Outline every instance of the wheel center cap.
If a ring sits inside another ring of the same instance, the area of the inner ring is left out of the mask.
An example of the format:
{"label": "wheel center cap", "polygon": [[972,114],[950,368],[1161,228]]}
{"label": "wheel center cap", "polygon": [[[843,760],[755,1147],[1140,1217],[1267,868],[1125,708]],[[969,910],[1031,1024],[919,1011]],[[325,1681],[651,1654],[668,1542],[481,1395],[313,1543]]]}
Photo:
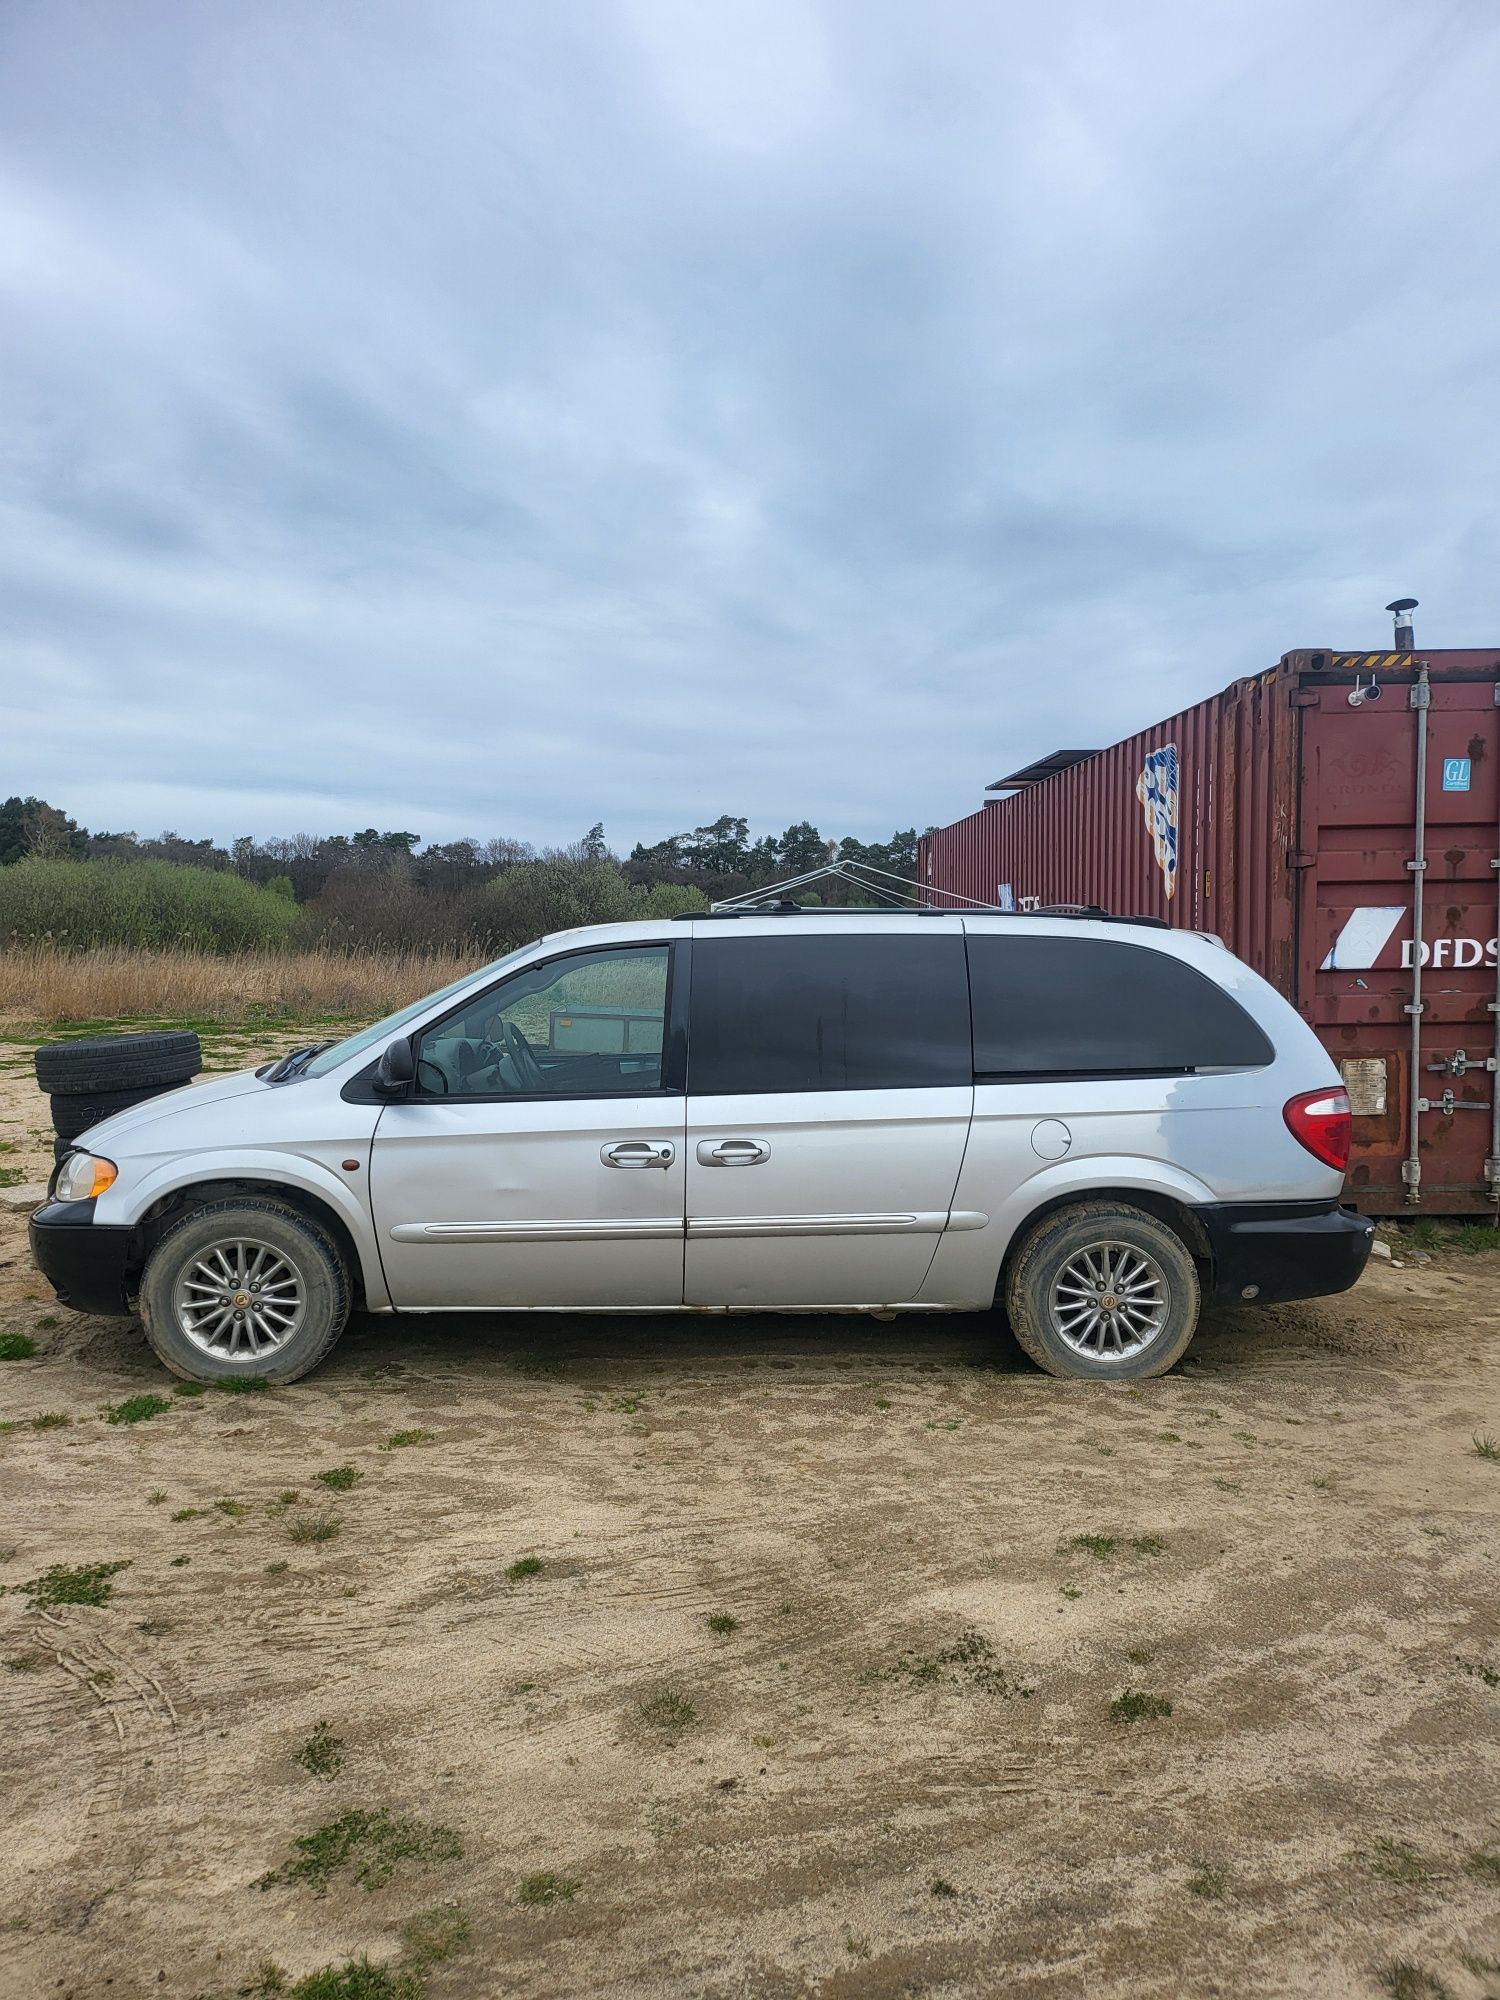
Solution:
{"label": "wheel center cap", "polygon": [[1116,1295],[1110,1294],[1104,1296],[1100,1302],[1103,1311],[1112,1312],[1118,1309],[1119,1301]]}
{"label": "wheel center cap", "polygon": [[240,1291],[235,1294],[233,1301],[234,1307],[238,1310],[248,1309],[251,1303],[250,1295],[246,1292]]}

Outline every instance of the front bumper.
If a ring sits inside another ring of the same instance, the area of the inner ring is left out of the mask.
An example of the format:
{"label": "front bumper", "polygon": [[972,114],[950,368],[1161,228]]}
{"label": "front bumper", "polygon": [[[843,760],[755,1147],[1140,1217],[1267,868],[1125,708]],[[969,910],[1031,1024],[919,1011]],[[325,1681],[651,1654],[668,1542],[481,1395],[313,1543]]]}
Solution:
{"label": "front bumper", "polygon": [[1255,1204],[1237,1203],[1206,1206],[1194,1211],[1207,1230],[1213,1257],[1214,1279],[1212,1298],[1221,1301],[1266,1303],[1322,1296],[1347,1290],[1358,1280],[1368,1262],[1374,1235],[1374,1221],[1334,1201]]}
{"label": "front bumper", "polygon": [[32,1213],[29,1230],[33,1261],[52,1286],[58,1302],[75,1310],[96,1315],[127,1315],[130,1311],[130,1293],[139,1271],[140,1234],[134,1227],[101,1225],[95,1221],[93,1201],[49,1201]]}

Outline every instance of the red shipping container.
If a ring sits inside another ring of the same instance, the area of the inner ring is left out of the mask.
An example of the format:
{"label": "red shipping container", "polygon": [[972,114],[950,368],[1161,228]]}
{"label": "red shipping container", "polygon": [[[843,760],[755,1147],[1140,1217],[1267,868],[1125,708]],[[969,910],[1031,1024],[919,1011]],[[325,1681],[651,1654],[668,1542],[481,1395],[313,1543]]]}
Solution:
{"label": "red shipping container", "polygon": [[1081,903],[1215,933],[1287,997],[1315,1028],[1346,1078],[1355,1112],[1349,1195],[1368,1213],[1500,1213],[1500,1095],[1495,1061],[1500,1010],[1500,650],[1355,653],[1308,649],[1166,721],[1097,753],[1063,752],[989,788],[1010,793],[919,843],[917,873],[925,899],[940,904],[955,896],[1005,908]]}

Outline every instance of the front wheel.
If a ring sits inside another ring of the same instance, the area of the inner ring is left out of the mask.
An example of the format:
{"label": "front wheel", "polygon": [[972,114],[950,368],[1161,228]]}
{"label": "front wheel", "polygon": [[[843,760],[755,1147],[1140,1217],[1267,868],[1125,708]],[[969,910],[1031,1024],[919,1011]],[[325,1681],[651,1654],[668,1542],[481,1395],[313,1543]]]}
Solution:
{"label": "front wheel", "polygon": [[1087,1201],[1052,1212],[1027,1234],[1009,1268],[1004,1287],[1007,1315],[1019,1345],[1041,1367],[1055,1376],[1111,1381],[1134,1380],[1162,1374],[1182,1357],[1196,1332],[1201,1304],[1197,1265],[1179,1236],[1154,1216],[1125,1204]]}
{"label": "front wheel", "polygon": [[324,1358],[342,1332],[350,1310],[349,1279],[342,1260],[330,1236],[312,1220],[274,1201],[247,1198],[211,1204],[186,1216],[161,1239],[145,1266],[138,1301],[150,1345],[168,1369],[188,1379],[210,1383],[249,1378],[288,1383],[308,1373]]}

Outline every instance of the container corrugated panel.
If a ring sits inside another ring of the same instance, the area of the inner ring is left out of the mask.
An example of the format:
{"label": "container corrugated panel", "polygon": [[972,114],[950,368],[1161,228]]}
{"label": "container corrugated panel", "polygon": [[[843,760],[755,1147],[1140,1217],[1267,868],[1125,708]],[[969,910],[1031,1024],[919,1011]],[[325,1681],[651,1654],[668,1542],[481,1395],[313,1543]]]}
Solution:
{"label": "container corrugated panel", "polygon": [[[1427,755],[1427,853],[1421,1062],[1413,1085],[1407,1007],[1414,1002],[1411,862],[1416,858],[1414,662],[1400,655],[1322,651],[1288,653],[1278,665],[924,839],[918,851],[918,879],[933,889],[1018,909],[1074,901],[1214,932],[1298,1006],[1343,1068],[1357,1099],[1351,1190],[1372,1213],[1409,1208],[1492,1212],[1497,1182],[1486,1174],[1495,1076],[1482,1066],[1494,1053],[1500,786],[1499,654],[1495,650],[1427,653],[1432,688]],[[1417,1194],[1404,1176],[1413,1092],[1420,1099]],[[1374,677],[1381,690],[1376,701],[1349,702]]]}

